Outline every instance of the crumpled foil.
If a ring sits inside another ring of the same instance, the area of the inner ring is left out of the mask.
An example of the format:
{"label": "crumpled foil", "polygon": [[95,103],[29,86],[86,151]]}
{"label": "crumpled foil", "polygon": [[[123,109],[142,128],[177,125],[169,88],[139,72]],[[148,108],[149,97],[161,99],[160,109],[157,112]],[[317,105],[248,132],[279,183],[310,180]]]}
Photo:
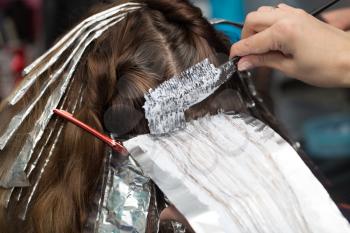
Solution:
{"label": "crumpled foil", "polygon": [[107,167],[108,171],[105,177],[105,187],[102,192],[101,205],[97,215],[97,218],[94,232],[97,233],[146,233],[148,213],[150,206],[151,194],[152,190],[150,178],[144,176],[142,172],[131,157],[125,161],[118,161],[117,156],[111,153]]}
{"label": "crumpled foil", "polygon": [[88,220],[84,227],[84,233],[125,233],[129,232],[138,233],[192,233],[192,231],[187,230],[185,226],[175,221],[160,221],[160,213],[167,205],[168,200],[164,195],[149,178],[144,176],[140,169],[138,164],[130,157],[123,161],[110,151],[104,162],[104,170],[100,185],[95,197],[93,207],[91,208]]}

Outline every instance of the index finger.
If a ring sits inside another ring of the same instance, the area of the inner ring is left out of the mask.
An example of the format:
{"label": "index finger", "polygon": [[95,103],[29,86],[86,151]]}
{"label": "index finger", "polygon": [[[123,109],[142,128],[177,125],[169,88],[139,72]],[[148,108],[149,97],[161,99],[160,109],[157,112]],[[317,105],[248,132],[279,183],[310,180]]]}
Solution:
{"label": "index finger", "polygon": [[271,28],[269,28],[265,30],[249,37],[238,42],[233,45],[232,44],[230,56],[232,57],[237,56],[243,56],[255,54],[263,54],[268,52],[272,50],[276,50],[274,43],[275,39],[274,40]]}
{"label": "index finger", "polygon": [[247,15],[242,32],[242,39],[244,39],[257,33],[262,31],[271,26],[280,20],[284,18],[286,13],[282,10],[277,8],[273,8],[273,10],[267,11],[268,10],[252,12]]}

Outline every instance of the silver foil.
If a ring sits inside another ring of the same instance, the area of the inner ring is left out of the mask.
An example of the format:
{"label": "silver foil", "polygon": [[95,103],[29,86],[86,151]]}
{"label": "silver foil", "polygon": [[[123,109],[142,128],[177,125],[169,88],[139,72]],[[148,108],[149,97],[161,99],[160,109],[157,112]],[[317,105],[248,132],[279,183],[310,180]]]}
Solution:
{"label": "silver foil", "polygon": [[[9,103],[12,105],[16,104],[24,95],[40,75],[56,62],[63,53],[80,37],[84,37],[86,33],[85,30],[94,25],[94,24],[109,18],[118,13],[123,12],[124,18],[128,12],[129,13],[140,8],[142,5],[138,3],[125,3],[96,14],[88,18],[82,22],[72,30],[65,35],[62,39],[49,50],[30,65],[24,70],[24,74],[27,75],[45,59],[49,57],[53,53],[54,53],[47,63],[41,68],[33,74],[30,74],[21,85],[17,92],[9,98]],[[58,51],[54,51],[58,49]]]}
{"label": "silver foil", "polygon": [[141,170],[131,158],[123,162],[118,162],[116,156],[110,155],[110,162],[108,166],[108,174],[106,178],[106,183],[102,200],[102,205],[99,211],[94,232],[99,233],[123,232],[124,233],[143,233],[146,231],[148,214],[151,196],[151,182],[149,178],[144,176]]}
{"label": "silver foil", "polygon": [[145,173],[153,180],[169,199],[186,218],[197,233],[225,233],[230,232],[241,233],[293,233],[297,232],[310,233],[350,233],[350,227],[324,188],[303,162],[293,148],[276,133],[262,122],[248,116],[220,114],[212,117],[206,117],[188,123],[185,129],[158,138],[151,135],[143,135],[124,142],[126,147]]}
{"label": "silver foil", "polygon": [[[123,18],[113,21],[91,35],[88,39],[72,58],[73,60],[69,67],[67,72],[62,80],[60,85],[55,89],[54,93],[50,97],[41,116],[37,122],[36,126],[29,135],[29,136],[21,151],[13,165],[13,167],[4,179],[0,180],[0,186],[5,188],[18,187],[25,187],[29,185],[28,181],[24,173],[24,169],[27,165],[30,159],[34,149],[36,145],[40,140],[47,125],[53,114],[52,110],[56,108],[65,92],[72,76],[85,50],[91,42],[97,38],[110,27],[121,21]],[[4,141],[5,141],[2,145],[5,146],[8,141],[12,136],[6,133],[2,136],[6,136]],[[11,123],[8,130],[13,134],[15,128]],[[20,123],[23,121],[23,116],[20,115],[15,117]],[[0,144],[3,142],[1,139]],[[26,111],[27,114],[30,111]],[[86,39],[84,37],[83,41]]]}
{"label": "silver foil", "polygon": [[[50,150],[45,160],[45,162],[41,168],[40,172],[33,185],[33,187],[31,187],[31,190],[27,200],[24,203],[23,201],[24,207],[19,214],[19,218],[23,220],[27,219],[26,218],[28,209],[30,204],[32,200],[43,175],[49,163],[50,162],[59,139],[60,138],[63,131],[63,125],[61,125],[56,135],[55,136],[54,142],[50,145]],[[27,174],[28,178],[37,167],[38,161],[42,158],[44,149],[47,145],[49,139],[50,139],[53,132],[51,131],[49,135],[47,141],[46,139],[45,144],[35,160],[31,165]],[[81,104],[82,100],[81,98],[77,98],[75,102],[70,111],[73,115],[75,113],[78,105]],[[21,198],[22,192],[22,188],[17,199],[19,201]],[[77,96],[83,96],[81,95],[82,91],[82,88],[80,88],[80,89]],[[66,103],[66,96],[65,98],[62,105],[63,107]]]}
{"label": "silver foil", "polygon": [[60,136],[62,132],[63,128],[63,126],[60,126],[60,127],[54,142],[53,143],[50,147],[50,150],[48,155],[42,168],[41,169],[39,177],[36,180],[32,188],[32,190],[28,198],[28,199],[24,205],[24,209],[20,212],[19,217],[20,219],[25,220],[26,218],[27,212],[32,199],[33,198],[41,179],[42,175],[44,172],[52,157],[53,153],[56,148],[57,143]]}
{"label": "silver foil", "polygon": [[107,18],[122,11],[126,9],[128,10],[130,6],[131,7],[135,7],[142,6],[138,3],[134,3],[130,2],[128,3],[122,4],[98,13],[89,17],[80,23],[74,28],[69,32],[59,41],[56,44],[40,57],[37,59],[30,65],[24,69],[24,74],[27,74],[32,71],[33,68],[39,64],[49,55],[54,51],[62,46],[62,45],[67,44],[71,44],[74,39],[75,39],[82,33],[85,28],[90,26],[94,23]]}
{"label": "silver foil", "polygon": [[[24,121],[29,114],[31,113],[38,102],[43,96],[51,85],[58,79],[64,70],[69,64],[71,70],[65,78],[69,79],[73,73],[81,57],[85,50],[91,42],[97,38],[106,30],[110,27],[114,25],[124,19],[125,15],[120,16],[116,16],[101,22],[94,28],[88,31],[88,33],[80,38],[79,42],[62,66],[52,74],[41,89],[39,95],[21,112],[12,119],[7,129],[0,138],[0,150],[4,149],[10,139],[12,138],[16,131]],[[29,89],[24,88],[25,84],[22,89],[19,90],[15,93],[25,92]],[[58,60],[58,54],[57,56]]]}
{"label": "silver foil", "polygon": [[74,28],[69,32],[59,41],[50,49],[44,54],[32,63],[32,64],[25,68],[24,73],[26,74],[32,71],[32,69],[40,63],[51,53],[62,46],[63,44],[70,43],[66,41],[70,41],[70,39],[78,37],[82,31],[81,29],[87,27],[85,26],[90,26],[94,23],[107,18],[122,11],[127,10],[134,7],[141,7],[142,5],[138,3],[128,2],[108,9],[102,12],[100,12],[96,14],[89,17],[80,23]]}
{"label": "silver foil", "polygon": [[[48,145],[47,145],[52,136],[52,135],[55,130],[57,126],[58,119],[55,119],[55,121],[52,127],[45,129],[49,131],[49,133],[35,159],[30,165],[30,166],[26,174],[27,177],[29,177],[37,167],[38,163],[44,155],[43,154],[43,153],[45,149]],[[22,197],[23,188],[21,188],[17,195],[16,200],[20,201]],[[65,106],[67,99],[67,95],[63,98],[61,106]],[[73,107],[73,111],[72,113],[74,114],[76,108],[79,101],[76,101],[76,103]],[[9,202],[13,192],[14,188],[12,188],[11,193],[9,197],[7,200],[7,206]],[[24,166],[24,170],[27,170],[29,164],[27,163],[25,167]],[[40,175],[37,181],[35,182],[40,182],[41,175]],[[69,86],[67,92],[70,92],[71,88],[71,86]],[[60,130],[59,133],[56,135],[57,139],[60,135]],[[51,147],[55,146],[55,144],[50,144]],[[80,94],[82,90],[82,87],[79,92]],[[35,184],[33,189],[37,189],[34,187],[38,185],[36,185]]]}
{"label": "silver foil", "polygon": [[151,134],[158,135],[164,134],[184,127],[186,122],[185,115],[185,110],[209,97],[212,94],[226,81],[236,72],[234,59],[217,68],[206,58],[205,60],[193,66],[187,70],[172,78],[166,81],[156,88],[145,95],[145,103],[143,107],[145,110],[145,114],[148,121]]}

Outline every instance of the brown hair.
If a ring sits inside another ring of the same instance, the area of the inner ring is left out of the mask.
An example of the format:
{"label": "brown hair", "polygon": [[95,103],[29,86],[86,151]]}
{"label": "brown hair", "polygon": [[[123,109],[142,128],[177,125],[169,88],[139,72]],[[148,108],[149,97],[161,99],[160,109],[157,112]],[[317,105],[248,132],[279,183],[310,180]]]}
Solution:
{"label": "brown hair", "polygon": [[[218,54],[228,55],[229,45],[224,37],[220,36],[202,15],[201,11],[186,0],[141,0],[146,4],[142,9],[130,14],[125,20],[108,30],[88,47],[75,72],[65,99],[59,106],[68,111],[73,111],[74,103],[82,98],[82,102],[78,104],[74,116],[100,131],[109,131],[121,137],[148,132],[147,122],[143,115],[142,107],[144,100],[143,96],[149,89],[155,87],[165,80],[206,58],[210,59],[214,64],[219,64]],[[42,175],[38,188],[31,186],[22,190],[15,188],[13,196],[21,196],[21,201],[11,199],[8,210],[4,207],[5,199],[10,190],[0,189],[0,229],[5,232],[66,233],[81,232],[86,219],[89,206],[97,187],[101,174],[106,147],[104,144],[74,126],[54,117],[49,123],[39,144],[34,150],[34,159],[43,149],[43,156],[39,161],[38,167],[45,168],[43,174],[37,169],[29,178],[32,185]],[[24,135],[32,129],[51,92],[49,91],[36,106],[34,112],[25,122],[23,127],[16,132],[16,136],[7,148],[0,152],[0,179],[18,154],[18,145],[23,144]],[[39,87],[45,78],[50,75],[50,71],[44,73],[37,83],[15,107],[4,106],[0,115],[0,133],[15,114],[25,107],[31,97],[39,95]],[[190,118],[216,111],[218,104],[208,101],[195,107],[188,112]],[[17,217],[28,199],[33,188],[36,188],[25,221],[19,221]],[[99,5],[93,11],[97,12],[128,1],[123,0],[116,3]],[[69,51],[57,62],[57,66],[62,64]],[[233,81],[228,84],[235,89],[237,85]],[[59,136],[62,127],[63,135]],[[241,102],[237,99],[235,105]],[[239,104],[235,108],[242,108]]]}

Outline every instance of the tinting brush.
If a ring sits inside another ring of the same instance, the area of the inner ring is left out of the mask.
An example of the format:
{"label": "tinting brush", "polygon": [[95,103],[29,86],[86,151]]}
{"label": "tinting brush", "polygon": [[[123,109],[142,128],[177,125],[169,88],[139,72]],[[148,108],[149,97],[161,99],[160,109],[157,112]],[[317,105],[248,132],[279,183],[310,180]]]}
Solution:
{"label": "tinting brush", "polygon": [[310,14],[314,15],[312,16],[317,16],[326,10],[334,5],[340,1],[341,0],[333,0],[329,2],[328,2],[324,5],[317,9],[313,10]]}
{"label": "tinting brush", "polygon": [[[215,92],[224,82],[228,80],[237,69],[236,65],[239,59],[237,56],[223,65],[217,68],[207,59],[201,62],[162,84],[154,90],[150,90],[145,96],[146,101],[144,107],[146,117],[148,121],[151,135],[159,135],[166,134],[185,127],[186,123],[185,116],[185,111],[192,106],[201,102]],[[315,16],[318,15],[339,1],[340,0],[333,0],[318,9],[310,13]],[[243,24],[236,23],[218,19],[212,21],[212,24],[229,24],[238,27],[243,27]]]}
{"label": "tinting brush", "polygon": [[238,57],[234,57],[218,68],[207,59],[193,66],[187,70],[168,80],[163,83],[154,90],[151,89],[145,96],[145,103],[143,107],[145,111],[145,115],[148,121],[150,132],[153,135],[163,135],[185,127],[186,123],[185,115],[185,111],[196,104],[200,103],[212,94],[236,72],[237,68]]}

